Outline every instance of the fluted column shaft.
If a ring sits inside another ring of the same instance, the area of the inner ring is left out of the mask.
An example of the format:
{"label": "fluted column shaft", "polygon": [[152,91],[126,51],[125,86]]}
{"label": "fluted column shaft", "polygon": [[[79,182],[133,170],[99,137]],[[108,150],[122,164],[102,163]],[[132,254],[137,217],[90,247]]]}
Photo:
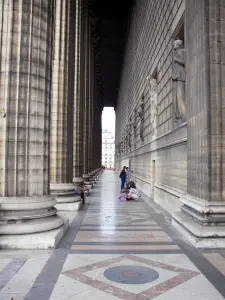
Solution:
{"label": "fluted column shaft", "polygon": [[[97,147],[96,143],[98,143],[98,138],[96,136],[95,133],[97,129],[97,117],[96,110],[97,100],[95,91],[96,85],[95,77],[94,62],[92,57],[93,69],[93,83],[92,88],[93,106],[93,123],[92,136],[95,137],[95,138],[92,139],[92,147],[93,151],[92,156],[92,170],[95,170],[96,168],[96,158],[97,160],[96,153],[96,147]],[[92,55],[93,57],[93,53],[92,51]]]}
{"label": "fluted column shaft", "polygon": [[[84,23],[83,6],[81,0],[76,0],[76,12],[75,35],[75,54],[74,77],[74,143],[73,174],[73,178],[74,182],[82,182],[83,168],[83,128],[84,106],[84,92],[83,88],[84,80],[84,58],[83,54],[84,48],[84,38],[83,40],[84,32]],[[71,37],[73,40],[74,38],[72,35]]]}
{"label": "fluted column shaft", "polygon": [[84,35],[84,41],[85,45],[84,50],[84,115],[83,122],[84,126],[83,131],[83,145],[84,149],[83,154],[84,152],[83,163],[83,175],[87,175],[89,171],[88,161],[90,148],[89,137],[89,125],[90,117],[89,119],[90,109],[90,90],[89,83],[90,79],[89,74],[90,74],[89,70],[90,60],[90,46],[89,41],[90,37],[89,32],[89,22],[87,6],[87,0],[85,0],[84,3]]}
{"label": "fluted column shaft", "polygon": [[74,76],[73,72],[75,63],[74,56],[70,54],[74,51],[74,42],[70,41],[74,38],[75,29],[73,25],[76,21],[76,17],[75,13],[76,9],[75,4],[70,0],[56,0],[54,35],[53,77],[52,84],[52,99],[51,122],[51,182],[50,186],[51,194],[54,195],[57,201],[57,208],[63,210],[75,210],[79,209],[80,196],[75,194],[75,187],[73,183],[73,120],[74,94],[73,90]]}
{"label": "fluted column shaft", "polygon": [[51,145],[50,162],[51,170],[50,175],[51,183],[55,184],[64,183],[72,183],[72,173],[70,167],[72,163],[68,158],[71,158],[70,139],[74,138],[70,134],[68,130],[71,123],[71,106],[68,110],[68,105],[71,104],[68,97],[68,62],[69,40],[69,24],[70,0],[56,0],[54,36],[54,45],[52,85],[52,96],[51,119]]}
{"label": "fluted column shaft", "polygon": [[12,1],[2,1],[0,5],[1,16],[0,29],[0,52],[0,60],[1,66],[0,81],[1,85],[0,108],[5,111],[6,117],[0,117],[0,126],[2,135],[0,152],[1,150],[0,170],[1,178],[0,195],[8,197],[15,196],[27,197],[28,196],[38,196],[47,195],[49,191],[49,125],[50,93],[51,55],[52,19],[49,13],[52,8],[52,1],[35,4],[20,0],[16,1],[17,5]]}
{"label": "fluted column shaft", "polygon": [[94,141],[93,137],[95,128],[94,119],[94,103],[93,86],[94,82],[93,65],[93,48],[91,34],[90,20],[89,23],[89,111],[88,116],[89,120],[88,133],[88,143],[89,141],[88,147],[89,151],[88,152],[88,171],[89,173],[93,171],[93,150],[94,152],[93,145],[93,141]]}
{"label": "fluted column shaft", "polygon": [[[61,226],[63,222],[59,217],[55,216],[56,210],[52,207],[56,202],[49,196],[49,163],[50,123],[51,75],[52,48],[54,0],[42,1],[7,0],[0,2],[0,65],[1,69],[0,78],[0,108],[3,113],[0,117],[0,127],[1,135],[0,152],[1,156],[0,163],[0,208],[3,212],[0,219],[7,221],[5,225],[0,224],[0,233],[11,234],[38,232],[52,229]],[[7,222],[12,219],[17,220],[19,224]],[[21,222],[25,218],[34,222]],[[46,224],[44,218],[48,219]]]}
{"label": "fluted column shaft", "polygon": [[[224,172],[222,172],[225,161],[223,153],[223,131],[225,127],[223,95],[225,84],[223,68],[225,60],[222,54],[225,43],[225,34],[223,30],[225,14],[224,5],[221,1],[217,0],[195,1],[189,0],[187,7],[187,92],[188,114],[188,193],[193,196],[209,201],[225,201],[225,177]],[[194,31],[196,35],[191,34]],[[199,62],[201,66],[199,69]]]}

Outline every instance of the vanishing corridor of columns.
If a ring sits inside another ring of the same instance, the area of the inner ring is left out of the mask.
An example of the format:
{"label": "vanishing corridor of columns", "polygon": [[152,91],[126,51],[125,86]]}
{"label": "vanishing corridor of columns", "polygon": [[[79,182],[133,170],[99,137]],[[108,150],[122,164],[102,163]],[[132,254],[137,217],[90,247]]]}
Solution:
{"label": "vanishing corridor of columns", "polygon": [[[78,183],[83,183],[83,174],[89,174],[94,179],[101,166],[101,129],[99,125],[101,121],[101,105],[97,90],[94,69],[94,48],[91,37],[91,23],[84,1],[56,0],[44,0],[28,2],[24,0],[5,0],[0,3],[0,106],[1,113],[0,120],[1,141],[0,146],[0,234],[4,234],[0,243],[6,247],[13,247],[22,246],[25,238],[29,238],[31,234],[45,232],[51,240],[51,247],[55,236],[61,236],[68,224],[57,213],[55,206],[60,210],[77,210],[82,203],[79,195],[74,193]],[[95,163],[93,163],[93,153],[95,153]],[[87,45],[87,51],[83,52]]]}

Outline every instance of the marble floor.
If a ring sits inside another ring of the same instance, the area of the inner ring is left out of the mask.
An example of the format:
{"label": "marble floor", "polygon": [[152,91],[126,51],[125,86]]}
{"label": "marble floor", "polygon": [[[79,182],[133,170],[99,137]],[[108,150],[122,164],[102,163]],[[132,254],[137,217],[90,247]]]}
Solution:
{"label": "marble floor", "polygon": [[118,175],[112,171],[105,171],[100,180],[95,186],[83,209],[72,216],[70,228],[56,250],[40,251],[0,251],[0,300],[50,300],[78,300],[87,299],[100,300],[104,299],[145,300],[149,299],[164,300],[180,299],[185,300],[220,300],[225,299],[225,250],[196,249],[185,242],[182,238],[171,226],[171,220],[169,215],[153,202],[144,196],[138,201],[120,202],[118,198],[120,185]]}

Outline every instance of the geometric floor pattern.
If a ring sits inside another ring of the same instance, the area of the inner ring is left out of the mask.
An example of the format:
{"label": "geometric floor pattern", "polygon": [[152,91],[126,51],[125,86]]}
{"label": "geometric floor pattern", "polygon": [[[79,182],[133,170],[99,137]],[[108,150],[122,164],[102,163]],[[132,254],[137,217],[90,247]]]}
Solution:
{"label": "geometric floor pattern", "polygon": [[170,216],[152,201],[144,197],[139,201],[119,202],[119,196],[120,184],[118,175],[111,171],[106,171],[92,190],[82,211],[68,214],[71,223],[70,228],[56,250],[45,251],[41,250],[31,251],[9,251],[5,250],[0,251],[0,300],[116,300],[120,299],[127,300],[221,300],[225,300],[225,250],[196,249],[187,244],[179,234],[172,229]]}
{"label": "geometric floor pattern", "polygon": [[[120,299],[127,300],[127,299],[134,300],[154,299],[158,296],[163,294],[172,289],[178,286],[199,275],[201,273],[193,271],[158,262],[147,259],[142,258],[132,255],[123,255],[116,258],[112,259],[105,260],[95,263],[87,265],[83,267],[79,267],[63,273],[62,274],[71,278],[75,280],[83,283],[107,293],[116,297]],[[143,264],[154,269],[160,270],[159,277],[160,277],[164,270],[168,271],[173,272],[173,276],[167,280],[157,283],[157,279],[154,285],[138,293],[136,288],[136,292],[130,292],[116,286],[94,278],[89,275],[88,277],[87,273],[101,268],[110,267],[117,263],[123,264],[123,260],[129,260],[133,262]]]}

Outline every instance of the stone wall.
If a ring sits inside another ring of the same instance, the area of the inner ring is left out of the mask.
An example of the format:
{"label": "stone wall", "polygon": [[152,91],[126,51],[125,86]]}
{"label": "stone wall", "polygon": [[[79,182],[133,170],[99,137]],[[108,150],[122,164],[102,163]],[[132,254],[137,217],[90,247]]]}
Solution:
{"label": "stone wall", "polygon": [[[117,157],[116,167],[119,168],[128,161],[134,177],[137,181],[137,185],[143,192],[152,197],[169,211],[179,206],[179,198],[182,193],[187,191],[187,127],[184,120],[175,119],[176,111],[174,85],[172,80],[173,66],[173,42],[176,37],[184,38],[185,0],[172,0],[152,1],[138,0],[134,5],[127,46],[116,111],[116,135]],[[157,108],[152,106],[152,95],[156,98]],[[157,84],[155,90],[151,88],[151,79]],[[168,205],[162,201],[168,197]]]}

